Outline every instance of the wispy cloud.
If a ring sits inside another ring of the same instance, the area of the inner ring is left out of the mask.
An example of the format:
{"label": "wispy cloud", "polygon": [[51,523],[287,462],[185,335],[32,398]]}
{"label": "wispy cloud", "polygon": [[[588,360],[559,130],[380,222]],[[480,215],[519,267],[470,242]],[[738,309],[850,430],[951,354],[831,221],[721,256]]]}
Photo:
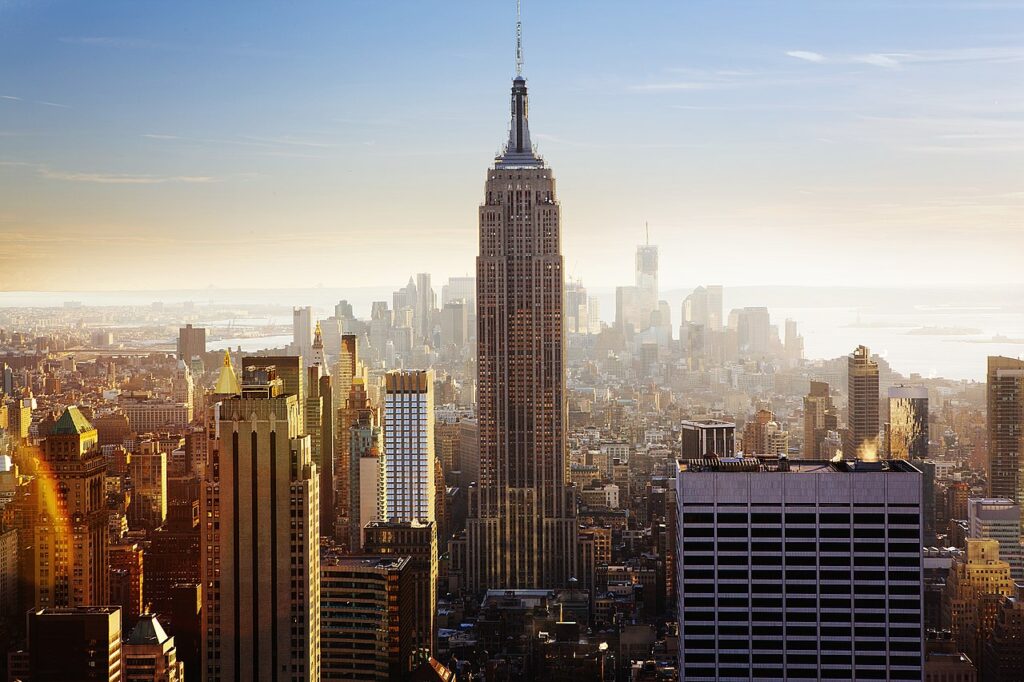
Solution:
{"label": "wispy cloud", "polygon": [[825,62],[828,59],[823,55],[817,52],[798,50],[788,51],[787,50],[786,55],[794,58],[817,63]]}
{"label": "wispy cloud", "polygon": [[636,91],[654,92],[677,91],[694,91],[715,89],[726,87],[724,84],[708,82],[682,81],[680,82],[671,82],[655,83],[632,85],[630,89]]}
{"label": "wispy cloud", "polygon": [[9,167],[19,167],[32,169],[36,176],[51,180],[102,184],[147,185],[177,183],[193,184],[198,183],[211,183],[223,180],[214,176],[194,175],[173,175],[110,173],[73,171],[52,168],[43,164],[38,164],[19,161],[0,160],[0,166]]}
{"label": "wispy cloud", "polygon": [[211,176],[158,175],[142,174],[115,174],[53,170],[42,166],[37,172],[41,177],[49,179],[76,182],[107,184],[127,184],[146,185],[172,183],[208,183],[217,181],[217,179]]}
{"label": "wispy cloud", "polygon": [[801,50],[792,50],[785,52],[787,56],[804,61],[821,64],[866,64],[886,68],[897,68],[905,65],[920,64],[959,63],[1013,63],[1024,61],[1024,47],[1016,46],[996,46],[908,51],[876,52],[844,54],[825,54],[813,51]]}
{"label": "wispy cloud", "polygon": [[48,101],[42,100],[26,100],[22,97],[10,95],[0,95],[0,99],[11,101],[24,102],[29,102],[46,106],[62,108],[72,108],[70,105]]}

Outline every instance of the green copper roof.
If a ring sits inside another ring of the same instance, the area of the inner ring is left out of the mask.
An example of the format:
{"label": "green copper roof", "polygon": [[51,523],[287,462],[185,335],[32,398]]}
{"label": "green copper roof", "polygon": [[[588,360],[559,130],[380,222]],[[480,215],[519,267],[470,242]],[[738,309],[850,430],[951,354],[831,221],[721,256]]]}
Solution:
{"label": "green copper roof", "polygon": [[76,406],[68,406],[52,428],[52,434],[81,434],[90,431],[94,428],[91,424],[82,414]]}

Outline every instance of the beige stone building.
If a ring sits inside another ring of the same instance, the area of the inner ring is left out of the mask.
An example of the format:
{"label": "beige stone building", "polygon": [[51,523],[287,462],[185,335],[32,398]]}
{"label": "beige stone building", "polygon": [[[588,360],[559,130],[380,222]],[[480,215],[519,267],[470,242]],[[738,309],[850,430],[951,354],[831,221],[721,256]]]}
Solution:
{"label": "beige stone building", "polygon": [[273,363],[247,364],[238,396],[225,397],[210,408],[215,438],[201,496],[201,564],[204,584],[202,626],[204,680],[254,679],[257,670],[272,679],[297,681],[320,680],[319,507],[318,475],[310,453],[309,438],[301,432],[302,406],[299,396],[288,392]]}

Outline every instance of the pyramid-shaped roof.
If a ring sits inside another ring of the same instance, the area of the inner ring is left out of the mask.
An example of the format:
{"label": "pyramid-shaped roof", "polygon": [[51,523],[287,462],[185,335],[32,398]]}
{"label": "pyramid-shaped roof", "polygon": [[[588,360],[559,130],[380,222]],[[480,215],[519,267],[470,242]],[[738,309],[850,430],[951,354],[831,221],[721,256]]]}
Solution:
{"label": "pyramid-shaped roof", "polygon": [[169,637],[154,614],[142,614],[138,621],[125,640],[126,644],[163,644]]}
{"label": "pyramid-shaped roof", "polygon": [[94,429],[93,425],[86,419],[77,406],[68,406],[55,424],[51,432],[53,434],[57,434],[72,435],[85,433]]}

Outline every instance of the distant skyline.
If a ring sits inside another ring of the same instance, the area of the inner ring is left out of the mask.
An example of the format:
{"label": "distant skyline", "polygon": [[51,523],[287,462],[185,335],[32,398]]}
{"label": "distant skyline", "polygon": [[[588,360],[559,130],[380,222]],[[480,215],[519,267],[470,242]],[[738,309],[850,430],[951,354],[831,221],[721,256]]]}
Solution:
{"label": "distant skyline", "polygon": [[[438,286],[450,275],[473,274],[478,210],[486,170],[507,135],[508,94],[514,69],[514,2],[389,2],[226,5],[0,0],[0,290],[199,289],[206,287],[391,286],[419,271],[431,271]],[[1024,281],[1018,262],[1024,247],[1024,91],[1022,87],[1024,2],[601,2],[524,0],[524,38],[533,138],[559,182],[566,273],[595,288],[632,283],[633,247],[644,240],[644,222],[661,250],[661,286],[666,290],[698,282],[859,286],[994,284]]]}

